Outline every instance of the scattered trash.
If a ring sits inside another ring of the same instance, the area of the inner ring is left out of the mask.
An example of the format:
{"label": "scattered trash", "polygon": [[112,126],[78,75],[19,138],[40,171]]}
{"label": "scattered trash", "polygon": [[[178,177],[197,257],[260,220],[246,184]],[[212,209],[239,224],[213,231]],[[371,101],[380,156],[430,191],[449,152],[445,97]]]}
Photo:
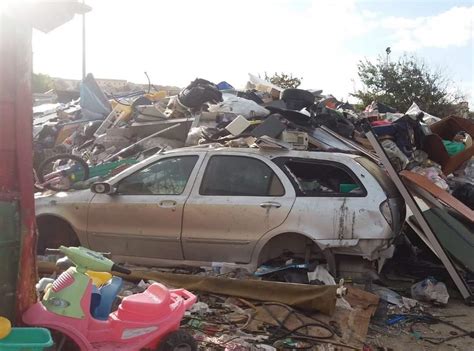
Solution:
{"label": "scattered trash", "polygon": [[411,288],[411,294],[413,298],[417,300],[429,302],[436,303],[443,305],[447,304],[449,299],[449,295],[445,283],[439,282],[433,277],[429,277],[415,284]]}
{"label": "scattered trash", "polygon": [[400,295],[394,291],[388,288],[380,286],[375,284],[371,284],[370,289],[370,291],[377,295],[383,300],[398,307],[402,307],[404,306],[404,302],[401,295]]}
{"label": "scattered trash", "polygon": [[211,312],[208,305],[206,303],[202,302],[198,302],[193,305],[193,306],[188,312],[192,314],[196,314],[200,317],[203,317]]}
{"label": "scattered trash", "polygon": [[318,265],[313,272],[309,272],[307,273],[310,284],[321,284],[321,283],[325,285],[336,285],[336,283],[333,277],[332,276],[323,265]]}
{"label": "scattered trash", "polygon": [[211,104],[208,109],[208,111],[213,113],[220,114],[229,114],[237,116],[240,115],[246,118],[260,117],[264,117],[270,114],[270,111],[263,107],[259,105],[254,101],[239,97],[232,94],[222,94],[223,102],[213,105]]}

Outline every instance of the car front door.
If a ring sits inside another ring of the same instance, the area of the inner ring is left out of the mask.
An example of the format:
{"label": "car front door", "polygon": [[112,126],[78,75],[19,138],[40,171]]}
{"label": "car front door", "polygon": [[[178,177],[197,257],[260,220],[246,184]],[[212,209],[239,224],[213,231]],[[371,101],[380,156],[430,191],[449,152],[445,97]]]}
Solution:
{"label": "car front door", "polygon": [[210,153],[205,162],[205,167],[201,167],[200,173],[191,194],[186,203],[184,213],[182,239],[185,260],[245,263],[250,262],[253,250],[256,243],[265,233],[281,225],[288,215],[295,199],[295,192],[290,182],[277,166],[258,155],[227,152],[223,153]]}
{"label": "car front door", "polygon": [[96,194],[90,203],[88,217],[88,238],[90,246],[96,250],[109,251],[114,255],[166,259],[183,259],[180,239],[182,226],[182,218],[184,205],[192,187],[193,180],[198,170],[203,154],[164,156],[155,162],[142,168],[115,183],[116,192],[110,195],[104,194]]}

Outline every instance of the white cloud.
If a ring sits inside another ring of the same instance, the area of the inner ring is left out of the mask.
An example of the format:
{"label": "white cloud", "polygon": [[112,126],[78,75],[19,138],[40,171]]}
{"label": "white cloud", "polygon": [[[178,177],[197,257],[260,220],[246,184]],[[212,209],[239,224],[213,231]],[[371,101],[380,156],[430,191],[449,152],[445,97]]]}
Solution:
{"label": "white cloud", "polygon": [[424,47],[435,48],[462,47],[472,42],[474,35],[474,6],[469,7],[455,7],[435,16],[427,17],[418,17],[413,19],[393,17],[386,18],[382,20],[382,27],[388,29],[393,30],[392,38],[395,42],[392,48],[402,51],[413,51]]}
{"label": "white cloud", "polygon": [[[86,16],[87,28],[87,67],[96,77],[125,79],[136,82],[146,82],[143,72],[147,70],[154,83],[184,86],[198,76],[216,82],[224,80],[238,87],[244,86],[248,72],[257,73],[283,71],[304,77],[302,88],[319,88],[340,98],[346,98],[353,89],[352,79],[357,78],[357,62],[364,57],[353,52],[348,45],[352,40],[365,38],[369,47],[372,35],[380,35],[376,30],[391,30],[398,49],[413,50],[421,46],[438,46],[461,45],[472,38],[472,21],[469,26],[467,18],[472,15],[473,8],[454,8],[435,17],[413,19],[388,17],[365,10],[356,0],[324,1],[261,0],[257,1],[191,0],[157,1],[149,0],[85,0],[94,9]],[[81,78],[81,17],[77,18],[48,34],[34,33],[33,42],[35,71],[63,77]]]}
{"label": "white cloud", "polygon": [[[252,1],[248,0],[235,2],[206,0],[198,1],[174,1],[164,2],[136,0],[132,2],[127,0],[107,1],[90,0],[86,2],[94,9],[87,16],[87,58],[88,70],[94,73],[96,77],[110,77],[123,78],[133,81],[146,81],[142,71],[147,71],[155,83],[183,86],[198,76],[214,81],[226,80],[237,86],[244,86],[248,72],[257,73],[283,71],[304,77],[303,83],[306,88],[321,88],[340,97],[347,95],[348,80],[356,75],[356,64],[359,58],[346,49],[345,42],[366,33],[372,29],[366,20],[372,14],[359,12],[355,0],[301,2],[298,7],[290,0],[273,1],[269,0]],[[72,22],[46,35],[36,32],[34,37],[35,69],[56,76],[79,78],[81,70],[81,19],[76,17]]]}

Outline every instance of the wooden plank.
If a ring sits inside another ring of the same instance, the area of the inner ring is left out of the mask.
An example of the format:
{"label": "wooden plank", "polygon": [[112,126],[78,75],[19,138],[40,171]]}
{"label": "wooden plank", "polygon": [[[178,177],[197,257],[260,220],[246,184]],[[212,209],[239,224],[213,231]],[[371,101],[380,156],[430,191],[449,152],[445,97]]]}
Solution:
{"label": "wooden plank", "polygon": [[455,210],[460,213],[472,222],[474,222],[474,211],[472,210],[460,201],[444,190],[440,188],[430,181],[425,177],[416,173],[405,170],[399,173],[403,178],[418,186],[426,191],[447,205]]}

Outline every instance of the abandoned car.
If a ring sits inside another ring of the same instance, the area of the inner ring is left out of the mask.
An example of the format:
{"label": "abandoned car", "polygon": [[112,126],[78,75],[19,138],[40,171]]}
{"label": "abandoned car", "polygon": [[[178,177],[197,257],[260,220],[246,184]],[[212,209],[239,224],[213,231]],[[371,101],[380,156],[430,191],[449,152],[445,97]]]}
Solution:
{"label": "abandoned car", "polygon": [[393,183],[379,167],[367,158],[349,154],[307,151],[241,148],[190,147],[159,153],[125,170],[107,181],[93,184],[90,189],[68,193],[59,193],[36,199],[36,211],[39,230],[39,254],[47,247],[79,244],[97,251],[111,252],[115,260],[136,264],[162,266],[203,266],[218,262],[241,266],[252,271],[262,263],[288,252],[306,260],[315,259],[327,262],[332,272],[358,260],[380,266],[393,252],[392,244],[405,218],[405,204]]}

